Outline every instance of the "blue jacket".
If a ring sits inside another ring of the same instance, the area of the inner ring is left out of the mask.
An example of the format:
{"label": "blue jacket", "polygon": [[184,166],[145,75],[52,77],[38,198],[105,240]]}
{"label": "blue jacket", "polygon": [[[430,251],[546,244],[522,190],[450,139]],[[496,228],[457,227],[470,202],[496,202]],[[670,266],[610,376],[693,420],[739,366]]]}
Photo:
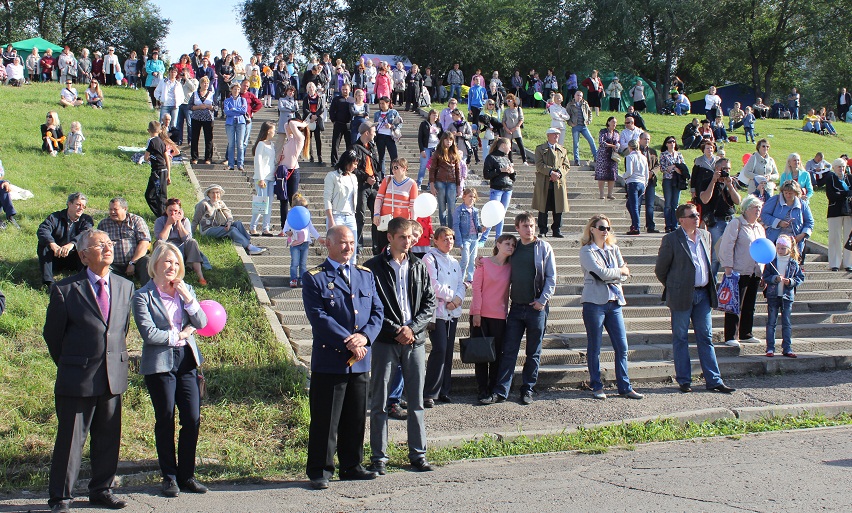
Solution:
{"label": "blue jacket", "polygon": [[468,103],[469,107],[475,107],[481,109],[484,105],[487,98],[487,90],[482,86],[478,85],[470,88],[468,94]]}
{"label": "blue jacket", "polygon": [[[761,214],[761,218],[766,228],[766,235],[769,240],[775,242],[781,233],[781,228],[778,226],[780,222],[789,219],[792,221],[792,230],[795,236],[801,233],[806,233],[810,236],[814,227],[814,220],[810,209],[808,203],[796,198],[793,205],[789,207],[783,200],[783,192],[771,197],[770,197],[763,207]],[[804,246],[804,239],[798,244],[800,253]]]}
{"label": "blue jacket", "polygon": [[[377,294],[372,272],[364,266],[350,266],[350,285],[346,283],[327,259],[321,264],[302,275],[302,295],[306,313],[312,328],[313,340],[311,371],[335,374],[359,373],[370,372],[370,346],[375,340],[381,330],[384,314],[384,308]],[[365,358],[351,365],[347,363],[353,354],[345,347],[344,340],[353,333],[362,333],[368,340],[368,352]]]}
{"label": "blue jacket", "polygon": [[248,109],[248,105],[246,99],[240,96],[236,98],[230,96],[224,100],[224,112],[226,116],[226,125],[242,124],[246,124],[246,116]]}
{"label": "blue jacket", "polygon": [[473,206],[473,222],[476,232],[471,234],[469,233],[470,225],[470,216],[463,202],[456,207],[453,218],[454,219],[453,228],[457,240],[460,241],[478,238],[482,228],[479,209]]}
{"label": "blue jacket", "polygon": [[[791,285],[783,287],[784,293],[779,297],[789,301],[794,301],[795,293],[795,287],[805,281],[804,275],[797,261],[791,258],[788,263],[787,267],[784,271],[784,277],[791,280]],[[764,294],[766,298],[778,297],[778,283],[775,282],[775,277],[779,276],[778,269],[778,262],[777,257],[773,260],[772,265],[765,265],[762,279],[766,284],[766,288]]]}

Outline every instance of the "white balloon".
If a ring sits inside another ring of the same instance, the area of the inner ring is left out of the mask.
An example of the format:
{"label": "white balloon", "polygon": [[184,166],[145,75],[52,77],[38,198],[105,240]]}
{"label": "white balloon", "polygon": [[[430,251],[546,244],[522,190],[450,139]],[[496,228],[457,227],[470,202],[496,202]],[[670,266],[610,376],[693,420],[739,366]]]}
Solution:
{"label": "white balloon", "polygon": [[504,221],[506,210],[503,204],[497,200],[491,200],[484,205],[481,211],[481,220],[483,225],[490,228]]}
{"label": "white balloon", "polygon": [[415,218],[428,217],[434,213],[438,205],[437,199],[430,193],[422,193],[415,199],[414,206],[414,210]]}

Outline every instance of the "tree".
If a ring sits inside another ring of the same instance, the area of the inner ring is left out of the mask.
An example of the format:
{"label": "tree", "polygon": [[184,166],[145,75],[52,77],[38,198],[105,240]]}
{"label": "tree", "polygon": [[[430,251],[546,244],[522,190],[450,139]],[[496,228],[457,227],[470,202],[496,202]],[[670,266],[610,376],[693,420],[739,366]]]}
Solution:
{"label": "tree", "polygon": [[340,15],[341,11],[340,4],[334,0],[246,0],[239,8],[242,28],[253,51],[267,55],[287,51],[318,54],[335,51],[342,45],[345,38],[345,24]]}

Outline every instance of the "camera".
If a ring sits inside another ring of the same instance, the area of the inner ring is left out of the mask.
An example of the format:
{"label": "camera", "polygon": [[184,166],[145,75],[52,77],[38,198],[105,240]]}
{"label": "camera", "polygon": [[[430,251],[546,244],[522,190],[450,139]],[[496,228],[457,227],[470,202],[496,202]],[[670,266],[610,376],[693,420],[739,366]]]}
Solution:
{"label": "camera", "polygon": [[727,171],[722,170],[721,172],[720,170],[720,177],[723,178],[728,178],[730,175],[731,174]]}

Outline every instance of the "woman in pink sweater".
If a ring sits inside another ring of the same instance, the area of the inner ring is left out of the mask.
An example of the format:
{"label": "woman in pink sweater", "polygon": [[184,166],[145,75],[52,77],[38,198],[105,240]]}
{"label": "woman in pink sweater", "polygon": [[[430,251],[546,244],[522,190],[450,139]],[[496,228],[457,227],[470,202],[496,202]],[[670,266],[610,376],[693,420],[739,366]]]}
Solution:
{"label": "woman in pink sweater", "polygon": [[499,364],[502,358],[503,346],[503,336],[506,327],[511,269],[509,259],[514,252],[518,240],[513,235],[503,234],[496,239],[492,257],[481,259],[481,266],[477,267],[474,273],[472,302],[470,307],[471,337],[495,337],[496,362],[475,364],[475,372],[479,393],[479,403],[484,404],[491,404],[497,401],[499,397],[492,392],[496,383]]}
{"label": "woman in pink sweater", "polygon": [[392,80],[389,74],[388,68],[384,67],[380,67],[376,77],[374,90],[377,103],[379,98],[384,97],[390,97],[392,90]]}

